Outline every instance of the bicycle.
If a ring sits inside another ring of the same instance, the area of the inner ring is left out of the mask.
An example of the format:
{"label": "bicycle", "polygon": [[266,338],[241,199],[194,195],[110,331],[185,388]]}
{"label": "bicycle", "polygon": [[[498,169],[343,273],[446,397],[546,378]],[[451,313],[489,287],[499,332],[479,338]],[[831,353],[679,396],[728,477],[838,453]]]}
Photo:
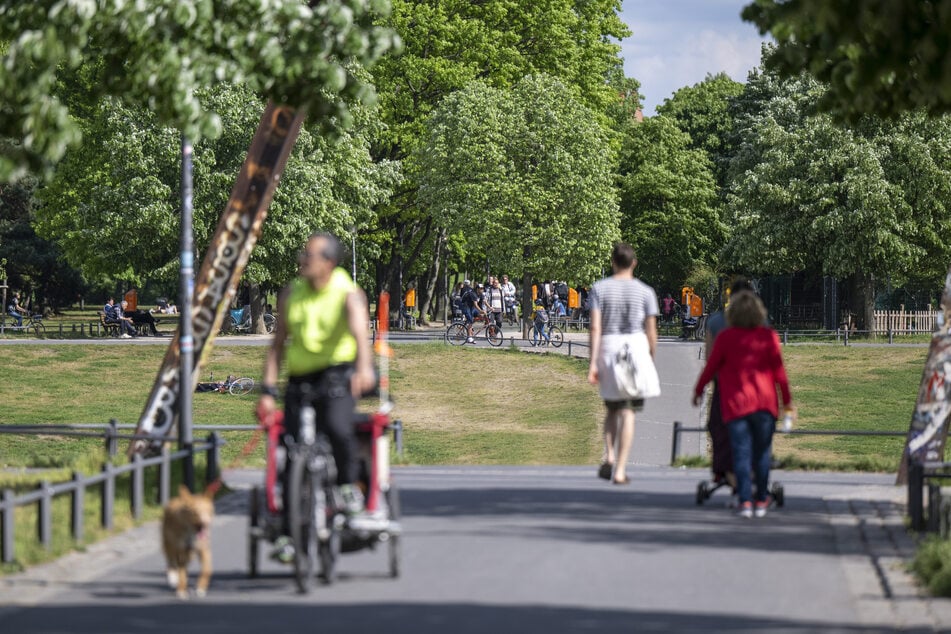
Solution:
{"label": "bicycle", "polygon": [[[252,323],[250,307],[246,306],[239,309],[231,309],[223,321],[221,328],[221,334],[242,333],[247,333],[252,331]],[[272,334],[276,324],[276,319],[271,313],[264,313],[264,321],[266,332]]]}
{"label": "bicycle", "polygon": [[[548,322],[547,328],[548,340],[548,345],[557,348],[562,345],[564,338],[564,334],[561,328],[557,326],[552,322]],[[528,342],[533,347],[544,345],[545,335],[538,329],[534,322],[528,332]]]}
{"label": "bicycle", "polygon": [[[315,573],[327,584],[333,583],[337,559],[340,554],[387,543],[389,547],[388,560],[390,577],[397,578],[400,572],[399,523],[400,509],[398,492],[390,477],[387,433],[390,423],[386,407],[372,414],[354,414],[358,441],[369,446],[361,471],[367,489],[366,509],[380,518],[370,526],[362,526],[347,518],[336,486],[337,470],[329,439],[317,429],[314,407],[306,406],[301,411],[301,429],[299,440],[286,439],[288,522],[294,549],[293,564],[295,583],[301,594],[310,590]],[[257,577],[260,539],[274,541],[281,533],[281,496],[278,486],[278,452],[284,427],[279,421],[269,428],[265,489],[263,497],[259,486],[251,491],[249,527],[249,576]]]}
{"label": "bicycle", "polygon": [[[472,339],[483,335],[490,345],[497,347],[501,346],[504,340],[504,337],[500,328],[488,317],[483,315],[475,318],[472,327]],[[450,324],[445,333],[445,339],[449,344],[457,346],[464,345],[470,341],[466,322]]]}
{"label": "bicycle", "polygon": [[196,387],[196,392],[210,392],[229,393],[236,396],[249,394],[254,388],[254,379],[247,377],[236,378],[234,375],[229,375],[225,382],[214,382],[213,373],[210,374],[209,382],[199,382]]}
{"label": "bicycle", "polygon": [[[43,318],[41,313],[32,313],[28,314],[24,313],[22,317],[23,322],[22,325],[6,325],[4,329],[11,331],[25,332],[32,329],[37,337],[44,336],[46,329],[42,320]],[[12,315],[6,314],[8,318],[13,319]]]}

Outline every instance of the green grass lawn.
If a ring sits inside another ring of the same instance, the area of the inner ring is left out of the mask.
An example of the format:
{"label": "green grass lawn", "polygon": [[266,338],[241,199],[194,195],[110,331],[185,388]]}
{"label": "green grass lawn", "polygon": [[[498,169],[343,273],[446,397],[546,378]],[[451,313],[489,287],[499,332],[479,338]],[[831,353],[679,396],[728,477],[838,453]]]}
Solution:
{"label": "green grass lawn", "polygon": [[[532,355],[495,350],[456,349],[439,343],[394,346],[392,389],[396,403],[395,417],[403,420],[408,461],[418,464],[585,464],[598,458],[601,407],[596,391],[584,382],[586,362],[553,355]],[[113,417],[124,423],[137,421],[165,349],[160,346],[91,346],[20,346],[6,350],[10,360],[0,367],[0,423],[104,423]],[[890,347],[872,348],[801,345],[783,348],[800,416],[799,429],[907,430],[927,349]],[[777,454],[789,464],[812,468],[893,470],[901,453],[902,438],[793,437],[779,435],[776,441]],[[44,466],[74,468],[76,456],[98,451],[102,442],[53,437],[27,438],[0,434],[0,467]],[[253,424],[254,395],[194,394],[194,419],[197,424]],[[224,378],[228,373],[259,379],[264,347],[214,347],[200,378]],[[245,444],[248,434],[230,434],[222,460],[227,461]],[[260,454],[249,457],[251,464],[260,464]]]}
{"label": "green grass lawn", "polygon": [[[395,345],[390,385],[397,405],[392,416],[404,421],[406,462],[417,464],[595,464],[600,454],[600,422],[603,410],[596,390],[585,382],[587,362],[558,355],[525,354],[506,350],[456,348],[435,344]],[[24,345],[4,349],[9,360],[0,366],[0,424],[103,423],[114,417],[121,422],[136,422],[165,352],[164,346],[89,345],[79,346]],[[800,415],[799,429],[852,429],[907,430],[927,349],[884,347],[787,346],[784,353]],[[27,489],[42,479],[66,479],[74,469],[88,473],[98,470],[106,458],[102,439],[75,439],[57,436],[27,437],[0,434],[0,488]],[[789,467],[894,471],[902,450],[901,438],[794,437],[777,435],[776,454]],[[0,568],[5,573],[83,546],[68,538],[65,501],[57,501],[54,546],[49,553],[27,538],[35,528],[35,508],[20,509],[16,514],[17,534],[27,541],[17,547],[17,564]],[[194,394],[195,424],[246,424],[253,430],[255,395]],[[223,378],[231,374],[259,379],[265,347],[214,347],[199,376]],[[226,467],[234,462],[254,432],[227,433],[221,460]],[[96,527],[96,496],[90,492],[87,508],[87,544],[105,534]],[[130,526],[133,522],[121,500],[117,505],[116,530]],[[242,465],[263,466],[263,448],[240,458]],[[48,467],[43,475],[24,472],[23,467]],[[159,508],[147,508],[145,519],[156,518]]]}

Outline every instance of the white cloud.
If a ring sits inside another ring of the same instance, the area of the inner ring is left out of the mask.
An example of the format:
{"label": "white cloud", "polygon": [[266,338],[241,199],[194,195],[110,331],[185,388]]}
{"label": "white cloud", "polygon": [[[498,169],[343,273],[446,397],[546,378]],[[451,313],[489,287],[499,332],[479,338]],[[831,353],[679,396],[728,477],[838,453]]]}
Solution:
{"label": "white cloud", "polygon": [[758,66],[763,39],[752,25],[742,22],[737,15],[747,0],[724,0],[712,3],[707,0],[645,0],[635,3],[628,0],[622,9],[622,17],[634,32],[632,36],[621,42],[626,74],[640,80],[646,114],[653,114],[656,107],[679,88],[701,82],[707,74],[724,72],[737,81],[745,81],[749,70]]}

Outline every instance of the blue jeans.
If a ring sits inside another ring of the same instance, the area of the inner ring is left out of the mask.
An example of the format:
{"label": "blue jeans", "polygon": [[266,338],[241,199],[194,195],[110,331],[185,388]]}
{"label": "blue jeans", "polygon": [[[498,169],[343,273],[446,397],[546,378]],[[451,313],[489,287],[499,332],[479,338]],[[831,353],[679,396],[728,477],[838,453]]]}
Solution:
{"label": "blue jeans", "polygon": [[22,316],[20,313],[10,310],[12,311],[8,311],[11,316],[15,319],[17,323],[17,327],[22,327]]}
{"label": "blue jeans", "polygon": [[742,418],[729,421],[728,427],[733,455],[733,464],[737,485],[737,493],[740,503],[752,500],[751,470],[755,472],[756,484],[756,500],[762,502],[767,500],[769,470],[771,462],[771,443],[776,421],[775,417],[768,411],[757,411]]}

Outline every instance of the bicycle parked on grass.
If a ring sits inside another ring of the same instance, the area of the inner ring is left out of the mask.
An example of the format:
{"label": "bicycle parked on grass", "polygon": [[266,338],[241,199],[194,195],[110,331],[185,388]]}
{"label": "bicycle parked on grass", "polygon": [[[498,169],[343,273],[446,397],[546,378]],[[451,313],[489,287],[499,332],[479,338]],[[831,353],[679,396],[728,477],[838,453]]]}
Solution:
{"label": "bicycle parked on grass", "polygon": [[468,332],[467,324],[463,322],[452,323],[447,329],[445,335],[446,341],[452,345],[460,346],[469,343],[474,343],[475,338],[479,337],[484,335],[489,344],[495,347],[501,346],[504,340],[504,337],[500,328],[495,324],[494,319],[490,316],[482,315],[475,318],[472,327],[472,331],[471,342]]}
{"label": "bicycle parked on grass", "polygon": [[209,392],[228,393],[232,395],[244,395],[250,393],[254,388],[254,379],[247,377],[238,378],[233,375],[229,375],[225,381],[214,382],[212,372],[208,382],[199,382],[196,386],[196,392]]}
{"label": "bicycle parked on grass", "polygon": [[561,346],[564,339],[564,334],[561,328],[557,326],[552,322],[548,322],[547,326],[542,326],[547,334],[547,341],[545,336],[534,323],[529,330],[528,335],[529,344],[534,347],[539,346],[550,345],[557,348]]}
{"label": "bicycle parked on grass", "polygon": [[[44,336],[46,330],[42,320],[43,318],[41,313],[33,313],[29,314],[22,314],[23,324],[18,326],[15,322],[5,326],[5,330],[16,332],[25,332],[32,331],[38,337]],[[6,317],[9,319],[14,319],[9,313]]]}

